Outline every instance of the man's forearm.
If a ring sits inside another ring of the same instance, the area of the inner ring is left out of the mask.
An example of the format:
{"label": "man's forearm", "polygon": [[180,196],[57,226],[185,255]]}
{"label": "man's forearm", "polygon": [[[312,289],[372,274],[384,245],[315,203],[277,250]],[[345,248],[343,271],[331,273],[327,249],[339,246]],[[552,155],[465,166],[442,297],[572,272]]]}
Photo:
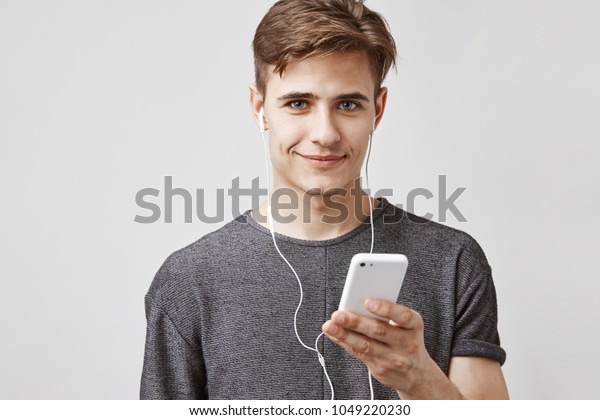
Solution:
{"label": "man's forearm", "polygon": [[430,374],[426,376],[421,380],[417,381],[411,388],[405,392],[398,390],[397,391],[401,399],[406,400],[423,400],[427,399],[446,400],[460,400],[465,398],[456,385],[435,365],[434,371]]}

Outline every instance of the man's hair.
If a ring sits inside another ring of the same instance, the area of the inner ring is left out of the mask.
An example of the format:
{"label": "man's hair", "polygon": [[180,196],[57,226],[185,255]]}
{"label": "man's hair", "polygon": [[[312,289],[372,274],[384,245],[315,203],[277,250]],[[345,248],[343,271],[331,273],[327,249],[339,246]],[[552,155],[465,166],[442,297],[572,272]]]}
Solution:
{"label": "man's hair", "polygon": [[384,79],[391,67],[396,64],[396,46],[386,21],[381,15],[365,7],[362,0],[279,0],[270,9],[258,25],[252,45],[254,53],[255,79],[259,91],[264,97],[266,93],[266,84],[269,74],[269,66],[274,66],[273,71],[282,76],[286,68],[291,62],[301,59],[326,56],[335,53],[366,52],[369,58],[377,95]]}

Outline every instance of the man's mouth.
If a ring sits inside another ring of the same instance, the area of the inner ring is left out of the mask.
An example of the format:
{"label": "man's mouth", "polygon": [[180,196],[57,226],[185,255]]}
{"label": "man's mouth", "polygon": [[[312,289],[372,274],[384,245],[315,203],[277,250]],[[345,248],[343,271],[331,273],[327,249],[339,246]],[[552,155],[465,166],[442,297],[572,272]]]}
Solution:
{"label": "man's mouth", "polygon": [[339,156],[335,155],[300,155],[307,159],[318,161],[335,161],[340,160],[344,157],[343,155]]}
{"label": "man's mouth", "polygon": [[309,155],[299,154],[312,165],[319,168],[329,168],[334,166],[344,160],[345,156],[343,155]]}

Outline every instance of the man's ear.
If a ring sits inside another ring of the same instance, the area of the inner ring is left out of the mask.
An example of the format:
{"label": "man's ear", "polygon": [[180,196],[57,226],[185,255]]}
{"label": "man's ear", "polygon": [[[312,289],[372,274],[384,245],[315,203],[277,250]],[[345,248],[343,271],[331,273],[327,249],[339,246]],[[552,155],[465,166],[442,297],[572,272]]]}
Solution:
{"label": "man's ear", "polygon": [[387,100],[388,89],[386,87],[382,87],[375,101],[375,128],[378,126],[384,114],[385,109]]}
{"label": "man's ear", "polygon": [[[249,87],[249,100],[253,117],[259,128],[261,128],[261,120],[260,122],[261,114],[261,110],[264,106],[263,98],[255,84],[251,84]],[[269,129],[268,128],[264,115],[262,117],[265,130]]]}

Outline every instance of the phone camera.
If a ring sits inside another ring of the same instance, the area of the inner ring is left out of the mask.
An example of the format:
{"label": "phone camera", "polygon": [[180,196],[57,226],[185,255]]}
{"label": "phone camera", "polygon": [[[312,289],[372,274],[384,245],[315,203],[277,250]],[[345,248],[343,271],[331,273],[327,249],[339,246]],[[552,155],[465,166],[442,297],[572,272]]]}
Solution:
{"label": "phone camera", "polygon": [[360,262],[360,266],[363,267],[366,265],[363,261],[361,264]]}

